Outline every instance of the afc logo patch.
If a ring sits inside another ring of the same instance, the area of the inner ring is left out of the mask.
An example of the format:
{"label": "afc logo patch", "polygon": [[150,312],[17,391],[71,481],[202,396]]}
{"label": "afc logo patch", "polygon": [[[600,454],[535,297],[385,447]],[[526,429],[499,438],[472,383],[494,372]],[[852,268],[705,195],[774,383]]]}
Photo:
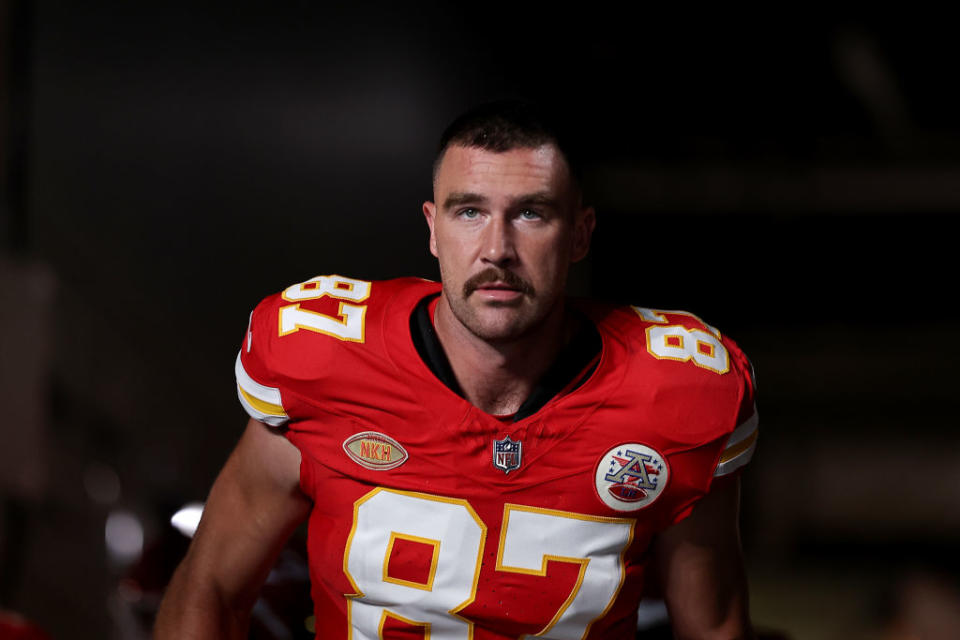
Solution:
{"label": "afc logo patch", "polygon": [[626,443],[613,448],[601,457],[595,473],[595,486],[598,497],[610,508],[620,512],[635,511],[650,505],[661,495],[668,482],[669,470],[665,457],[651,447],[637,443]]}

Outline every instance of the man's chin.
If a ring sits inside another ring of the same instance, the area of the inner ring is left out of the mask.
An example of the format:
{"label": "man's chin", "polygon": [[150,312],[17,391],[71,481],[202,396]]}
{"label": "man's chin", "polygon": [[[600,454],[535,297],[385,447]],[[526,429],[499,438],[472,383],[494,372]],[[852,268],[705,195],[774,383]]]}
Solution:
{"label": "man's chin", "polygon": [[488,304],[485,309],[476,314],[467,325],[468,329],[477,336],[491,343],[511,342],[525,335],[529,329],[529,322],[516,311],[517,304],[510,303]]}
{"label": "man's chin", "polygon": [[508,329],[493,328],[487,327],[468,327],[474,335],[490,345],[505,345],[513,343],[521,339],[526,335],[525,331],[512,328]]}
{"label": "man's chin", "polygon": [[483,306],[492,309],[517,309],[522,306],[523,302],[522,297],[518,297],[514,298],[493,300],[487,300],[483,302]]}

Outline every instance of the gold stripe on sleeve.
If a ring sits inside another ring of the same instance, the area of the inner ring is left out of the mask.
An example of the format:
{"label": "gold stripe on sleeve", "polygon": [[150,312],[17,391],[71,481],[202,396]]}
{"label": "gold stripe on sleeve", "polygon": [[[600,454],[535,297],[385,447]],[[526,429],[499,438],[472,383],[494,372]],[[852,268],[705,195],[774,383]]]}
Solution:
{"label": "gold stripe on sleeve", "polygon": [[758,436],[758,430],[755,430],[751,435],[735,445],[725,450],[720,459],[719,464],[722,464],[732,459],[745,451],[754,443]]}
{"label": "gold stripe on sleeve", "polygon": [[282,406],[266,402],[257,398],[246,392],[243,388],[238,385],[238,388],[244,399],[256,410],[267,415],[282,417],[288,417]]}

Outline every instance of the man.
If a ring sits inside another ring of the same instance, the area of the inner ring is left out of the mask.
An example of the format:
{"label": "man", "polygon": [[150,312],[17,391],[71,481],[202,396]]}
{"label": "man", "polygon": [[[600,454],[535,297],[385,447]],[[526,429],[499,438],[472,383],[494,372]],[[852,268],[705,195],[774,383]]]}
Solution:
{"label": "man", "polygon": [[434,168],[434,200],[423,205],[432,252],[439,260],[442,285],[417,279],[369,282],[338,276],[319,276],[266,299],[254,311],[236,365],[239,396],[252,420],[211,491],[198,532],[166,595],[157,624],[157,638],[243,637],[251,605],[280,547],[302,520],[309,518],[308,545],[318,638],[515,638],[525,634],[556,638],[633,638],[637,603],[646,592],[665,598],[677,638],[751,637],[737,523],[739,485],[734,472],[749,460],[755,446],[756,420],[749,363],[734,343],[689,313],[568,302],[563,295],[568,267],[588,253],[595,211],[583,205],[574,164],[556,131],[528,105],[498,102],[462,116],[447,130]]}

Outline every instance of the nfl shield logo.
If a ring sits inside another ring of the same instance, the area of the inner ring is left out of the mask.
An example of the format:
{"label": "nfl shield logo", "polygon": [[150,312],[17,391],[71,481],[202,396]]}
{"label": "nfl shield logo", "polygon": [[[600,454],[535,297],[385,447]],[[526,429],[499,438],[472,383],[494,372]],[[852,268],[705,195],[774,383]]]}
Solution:
{"label": "nfl shield logo", "polygon": [[520,467],[521,461],[522,443],[519,441],[514,441],[508,436],[502,440],[495,440],[493,443],[493,463],[496,468],[503,470],[505,474]]}

